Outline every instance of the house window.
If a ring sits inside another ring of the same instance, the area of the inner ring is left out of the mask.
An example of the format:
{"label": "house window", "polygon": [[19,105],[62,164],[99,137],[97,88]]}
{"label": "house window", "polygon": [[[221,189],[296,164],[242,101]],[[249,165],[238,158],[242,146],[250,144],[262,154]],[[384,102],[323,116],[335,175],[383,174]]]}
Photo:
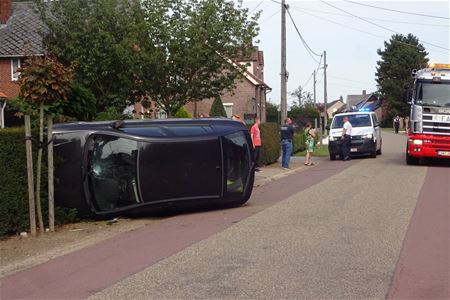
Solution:
{"label": "house window", "polygon": [[228,118],[231,118],[233,114],[233,105],[235,104],[231,103],[223,103],[224,108],[226,112]]}
{"label": "house window", "polygon": [[17,81],[19,77],[20,73],[18,70],[21,66],[21,62],[20,58],[12,58],[11,61],[11,80],[13,81]]}

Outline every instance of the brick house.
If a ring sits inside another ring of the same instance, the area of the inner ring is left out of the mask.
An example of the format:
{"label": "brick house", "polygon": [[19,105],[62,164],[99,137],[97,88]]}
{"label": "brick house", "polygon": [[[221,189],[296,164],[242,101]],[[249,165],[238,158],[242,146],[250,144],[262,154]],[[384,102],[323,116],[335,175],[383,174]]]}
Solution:
{"label": "brick house", "polygon": [[28,56],[43,55],[44,53],[42,38],[40,34],[45,28],[44,24],[35,10],[32,2],[12,2],[12,0],[0,0],[0,92],[7,96],[5,98],[13,98],[19,94],[19,87],[17,82],[19,75],[18,70]]}
{"label": "brick house", "polygon": [[[258,50],[258,47],[254,47],[254,51],[252,53],[249,61],[242,61],[238,63],[249,63],[249,64],[243,78],[236,83],[236,87],[233,92],[227,92],[220,97],[227,113],[227,117],[230,117],[234,114],[238,114],[249,122],[256,116],[260,118],[262,122],[266,122],[266,94],[270,92],[271,88],[264,82],[264,58],[263,51]],[[191,102],[186,105],[186,109],[194,116],[197,116],[201,114],[209,114],[212,104],[214,99],[205,99],[196,103]]]}

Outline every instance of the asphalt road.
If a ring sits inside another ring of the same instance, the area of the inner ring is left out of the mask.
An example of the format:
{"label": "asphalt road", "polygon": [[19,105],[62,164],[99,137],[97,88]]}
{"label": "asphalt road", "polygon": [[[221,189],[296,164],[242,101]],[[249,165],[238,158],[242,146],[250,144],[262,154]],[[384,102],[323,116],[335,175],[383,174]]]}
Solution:
{"label": "asphalt road", "polygon": [[282,298],[321,299],[389,299],[445,299],[449,298],[449,226],[450,168],[435,163],[419,166],[406,166],[404,160],[405,136],[383,133],[383,154],[375,159],[355,159],[349,162],[327,161],[256,188],[248,205],[234,209],[194,213],[176,216],[65,256],[1,280],[1,299],[25,298],[58,299],[62,298],[119,299],[213,299],[239,298],[278,299]]}
{"label": "asphalt road", "polygon": [[[410,298],[422,297],[431,294],[400,294],[411,286],[402,286],[403,274],[395,274],[398,260],[415,265],[415,261],[408,262],[408,258],[402,259],[402,247],[430,166],[405,166],[404,159],[405,136],[384,133],[383,154],[375,159],[362,159],[352,160],[349,167],[321,182],[291,196],[255,214],[212,236],[197,243],[94,295],[90,299],[132,299],[255,298],[275,299],[286,298],[334,299],[338,298],[357,299],[367,298],[382,299],[399,295]],[[450,191],[448,185],[440,187],[445,200],[441,212],[440,231],[435,232],[441,241],[439,245],[440,261],[436,264],[441,266],[438,283],[423,288],[435,291],[433,298],[448,298],[448,242],[448,202]],[[316,172],[313,167],[307,171],[290,176],[290,184],[294,185],[306,180]],[[323,168],[343,167],[343,162],[325,162]],[[412,278],[413,286],[418,284],[427,274],[420,273]],[[445,181],[449,179],[449,168],[444,168],[439,176]],[[273,189],[266,192],[273,198],[279,197],[280,190]],[[250,205],[258,205],[258,199],[253,199]],[[394,280],[395,290],[389,294]]]}

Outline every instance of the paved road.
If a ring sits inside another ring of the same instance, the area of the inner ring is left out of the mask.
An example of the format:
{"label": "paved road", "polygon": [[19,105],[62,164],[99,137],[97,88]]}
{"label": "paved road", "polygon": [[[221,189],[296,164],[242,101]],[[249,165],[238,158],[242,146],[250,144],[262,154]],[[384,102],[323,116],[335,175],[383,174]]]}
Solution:
{"label": "paved road", "polygon": [[256,189],[248,205],[241,208],[176,216],[154,226],[141,229],[26,271],[18,273],[2,280],[2,298],[76,298],[107,299],[242,298],[303,298],[324,299],[347,298],[357,299],[368,298],[415,298],[442,299],[449,298],[449,224],[450,168],[438,166],[405,166],[404,159],[405,136],[385,133],[383,154],[375,159],[355,159],[350,162],[325,162]]}

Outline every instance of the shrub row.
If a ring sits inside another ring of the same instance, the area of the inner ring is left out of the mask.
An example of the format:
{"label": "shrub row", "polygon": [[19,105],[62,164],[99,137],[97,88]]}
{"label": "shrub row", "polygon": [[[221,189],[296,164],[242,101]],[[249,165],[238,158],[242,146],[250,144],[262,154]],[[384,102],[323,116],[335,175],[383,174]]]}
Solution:
{"label": "shrub row", "polygon": [[[0,129],[0,227],[0,238],[7,235],[29,230],[29,217],[28,194],[27,175],[26,154],[23,128],[9,128],[5,129]],[[41,183],[41,201],[44,223],[48,224],[47,176],[46,161],[47,154],[44,149]],[[61,224],[74,221],[76,212],[72,210],[67,210],[55,207],[55,224]],[[34,146],[33,151],[34,160],[32,165],[36,170],[37,160],[37,151]]]}

